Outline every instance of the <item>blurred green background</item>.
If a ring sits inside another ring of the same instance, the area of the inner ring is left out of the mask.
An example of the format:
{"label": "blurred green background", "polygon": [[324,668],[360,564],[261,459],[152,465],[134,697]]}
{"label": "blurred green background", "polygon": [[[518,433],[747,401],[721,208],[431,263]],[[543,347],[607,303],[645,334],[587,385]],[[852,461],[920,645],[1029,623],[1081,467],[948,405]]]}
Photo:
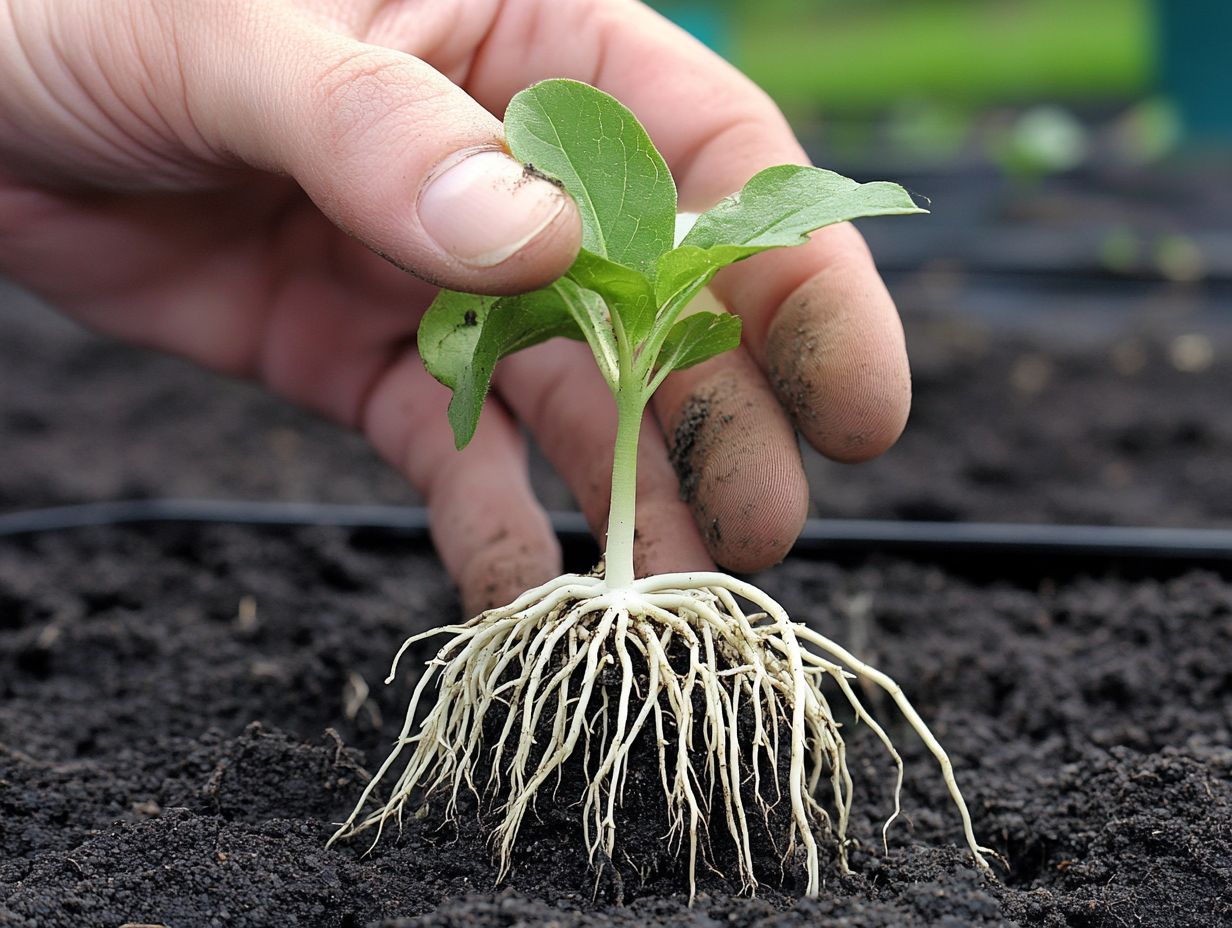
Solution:
{"label": "blurred green background", "polygon": [[859,178],[893,177],[933,204],[927,237],[907,225],[869,223],[866,230],[883,267],[924,268],[942,256],[952,267],[1080,277],[1218,283],[1232,279],[1232,156],[1232,0],[652,0],[654,5],[723,54],[776,98],[815,162]]}
{"label": "blurred green background", "polygon": [[971,113],[998,107],[1046,103],[1088,109],[1157,97],[1174,106],[1191,140],[1224,141],[1232,139],[1232,0],[652,0],[653,4],[728,57],[769,92],[792,118],[803,123],[821,113],[842,119],[857,119],[906,105],[940,106],[952,113]]}
{"label": "blurred green background", "polygon": [[1152,13],[1150,0],[791,0],[721,0],[703,3],[686,0],[661,0],[655,5],[715,45],[789,110],[824,109],[854,112],[880,110],[903,99],[936,97],[951,103],[978,106],[1049,99],[1083,101],[1132,98],[1148,91],[1152,76]]}

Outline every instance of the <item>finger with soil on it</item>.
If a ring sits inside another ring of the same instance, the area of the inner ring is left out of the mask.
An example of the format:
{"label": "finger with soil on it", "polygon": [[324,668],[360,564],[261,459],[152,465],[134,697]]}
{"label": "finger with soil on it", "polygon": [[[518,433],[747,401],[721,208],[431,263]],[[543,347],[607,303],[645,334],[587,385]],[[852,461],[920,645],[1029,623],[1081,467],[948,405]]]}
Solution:
{"label": "finger with soil on it", "polygon": [[748,357],[734,354],[719,358],[700,369],[704,376],[690,384],[665,384],[660,416],[665,408],[675,411],[664,417],[670,458],[680,484],[681,499],[687,503],[714,559],[730,570],[755,571],[779,562],[791,547],[807,515],[808,489],[793,429],[763,378]]}

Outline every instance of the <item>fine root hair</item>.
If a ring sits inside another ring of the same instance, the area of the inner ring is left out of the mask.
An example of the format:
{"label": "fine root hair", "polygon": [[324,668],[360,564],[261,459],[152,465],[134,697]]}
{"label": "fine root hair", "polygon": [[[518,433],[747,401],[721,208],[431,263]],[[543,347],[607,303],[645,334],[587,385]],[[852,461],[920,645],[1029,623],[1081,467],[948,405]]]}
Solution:
{"label": "fine root hair", "polygon": [[[462,800],[469,795],[496,811],[491,838],[501,880],[509,874],[522,824],[541,797],[573,804],[579,796],[557,796],[571,757],[586,770],[580,803],[583,837],[591,864],[614,858],[628,773],[643,751],[654,751],[667,815],[664,839],[671,854],[686,861],[691,896],[715,830],[722,829],[734,850],[735,880],[748,892],[756,890],[755,829],[781,807],[782,835],[773,836],[783,864],[803,852],[808,896],[820,891],[818,836],[833,835],[840,869],[846,870],[853,788],[845,743],[829,699],[841,697],[849,712],[876,735],[896,765],[894,809],[884,828],[898,815],[904,763],[883,727],[874,719],[851,684],[859,678],[887,694],[938,761],[976,863],[987,872],[991,851],[978,845],[949,758],[894,681],[822,635],[790,619],[781,606],[756,587],[716,572],[653,576],[614,591],[598,578],[568,574],[464,623],[411,637],[399,651],[387,682],[393,681],[399,661],[414,642],[438,634],[450,635],[417,684],[394,748],[331,841],[375,828],[374,846],[386,824],[423,803],[442,800],[445,821],[456,821]],[[419,706],[434,685],[439,695],[417,727]],[[378,807],[373,799],[383,787],[389,798]]]}

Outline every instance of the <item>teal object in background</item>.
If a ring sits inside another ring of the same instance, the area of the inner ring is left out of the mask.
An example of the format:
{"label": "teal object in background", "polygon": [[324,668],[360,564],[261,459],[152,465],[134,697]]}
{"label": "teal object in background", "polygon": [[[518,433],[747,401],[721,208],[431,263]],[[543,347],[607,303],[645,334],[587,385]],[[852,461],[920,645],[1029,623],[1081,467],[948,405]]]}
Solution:
{"label": "teal object in background", "polygon": [[1195,141],[1232,141],[1232,0],[1155,0],[1160,89],[1173,100],[1179,111],[1186,136]]}
{"label": "teal object in background", "polygon": [[721,55],[727,56],[730,50],[730,26],[729,3],[721,0],[709,2],[702,0],[654,0],[650,5]]}

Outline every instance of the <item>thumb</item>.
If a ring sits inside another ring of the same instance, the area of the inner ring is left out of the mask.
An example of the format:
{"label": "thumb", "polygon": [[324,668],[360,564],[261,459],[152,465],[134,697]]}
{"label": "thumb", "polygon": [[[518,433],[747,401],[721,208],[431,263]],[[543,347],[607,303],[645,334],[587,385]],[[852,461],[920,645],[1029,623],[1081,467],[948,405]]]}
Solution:
{"label": "thumb", "polygon": [[259,33],[231,45],[238,57],[205,74],[196,109],[210,115],[203,121],[219,145],[253,165],[291,175],[331,220],[391,261],[434,284],[473,292],[512,293],[544,285],[567,271],[582,241],[580,219],[575,203],[559,187],[529,172],[505,150],[501,123],[440,72],[416,57],[393,49],[366,44],[297,20],[274,27],[267,22],[253,26]]}

